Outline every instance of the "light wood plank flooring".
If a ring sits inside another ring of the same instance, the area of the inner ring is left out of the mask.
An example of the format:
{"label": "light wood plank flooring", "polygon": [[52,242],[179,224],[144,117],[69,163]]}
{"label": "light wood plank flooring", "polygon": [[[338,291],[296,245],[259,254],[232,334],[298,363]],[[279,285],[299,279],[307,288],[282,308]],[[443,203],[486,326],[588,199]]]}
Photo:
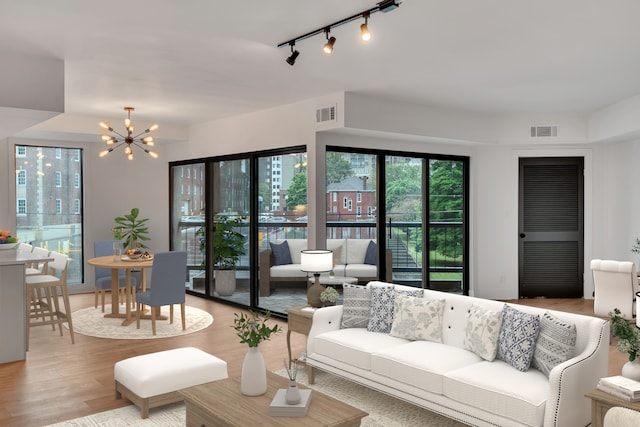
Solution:
{"label": "light wood plank flooring", "polygon": [[[187,295],[187,304],[209,311],[214,317],[214,323],[205,330],[178,338],[149,340],[115,340],[94,338],[76,334],[76,344],[72,345],[67,330],[63,337],[46,326],[32,328],[30,346],[26,361],[0,365],[0,426],[36,427],[128,405],[128,400],[115,400],[113,381],[113,367],[115,362],[135,355],[187,346],[196,346],[227,361],[230,375],[239,375],[246,346],[239,343],[231,326],[234,314],[238,309]],[[593,300],[531,299],[513,302],[584,314],[593,315]],[[262,349],[268,370],[281,369],[286,356],[286,331],[269,341],[264,343]],[[609,375],[618,374],[627,358],[611,344]],[[91,306],[93,302],[93,294],[71,295],[72,311]],[[293,333],[292,338],[293,355],[299,355],[305,346],[304,336]],[[278,321],[286,329],[287,323]]]}

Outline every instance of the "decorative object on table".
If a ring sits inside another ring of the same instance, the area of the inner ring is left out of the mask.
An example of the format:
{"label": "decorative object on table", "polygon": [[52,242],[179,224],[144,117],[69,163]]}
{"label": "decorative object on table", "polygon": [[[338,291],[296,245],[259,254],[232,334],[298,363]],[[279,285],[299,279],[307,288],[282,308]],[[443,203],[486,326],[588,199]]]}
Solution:
{"label": "decorative object on table", "polygon": [[6,250],[15,249],[18,245],[19,239],[13,235],[13,233],[9,230],[4,230],[0,229],[0,250]]}
{"label": "decorative object on table", "polygon": [[601,390],[614,395],[627,401],[633,402],[640,401],[640,382],[623,376],[613,376],[600,379],[596,387]]}
{"label": "decorative object on table", "polygon": [[340,295],[339,294],[337,290],[330,286],[329,286],[321,292],[320,297],[320,299],[323,304],[323,306],[331,306],[335,305]]}
{"label": "decorative object on table", "polygon": [[284,365],[287,375],[289,379],[289,385],[286,391],[285,396],[285,400],[288,405],[295,405],[299,403],[301,399],[300,391],[297,385],[296,381],[298,366],[296,359],[288,363],[285,359]]}
{"label": "decorative object on table", "polygon": [[638,381],[640,381],[640,361],[637,356],[640,351],[640,329],[639,329],[620,316],[621,312],[617,307],[614,311],[609,313],[611,317],[612,329],[613,334],[619,337],[617,347],[619,351],[628,353],[629,357],[629,361],[625,363],[622,368],[622,376]]}
{"label": "decorative object on table", "polygon": [[130,118],[131,111],[135,111],[135,107],[127,106],[123,108],[127,113],[127,117],[124,121],[127,134],[123,135],[113,129],[108,123],[103,121],[99,123],[100,127],[116,135],[102,135],[102,139],[106,145],[106,149],[100,152],[98,156],[103,157],[107,155],[115,149],[125,144],[124,152],[128,160],[133,160],[133,146],[137,147],[154,158],[158,158],[158,153],[151,151],[146,147],[154,146],[153,136],[149,136],[141,137],[141,136],[157,130],[159,126],[154,124],[138,134],[134,135],[134,128]]}
{"label": "decorative object on table", "polygon": [[271,327],[266,324],[272,314],[268,311],[264,314],[251,311],[247,314],[243,313],[239,314],[235,313],[234,323],[233,327],[241,342],[248,345],[249,349],[243,361],[241,379],[241,393],[250,396],[256,396],[264,394],[267,390],[266,369],[264,359],[258,347],[261,342],[265,340],[269,340],[272,335],[279,333],[282,329],[276,324]]}
{"label": "decorative object on table", "polygon": [[[215,278],[215,289],[218,294],[222,296],[230,296],[235,292],[236,284],[235,270],[237,262],[244,253],[244,235],[237,231],[241,221],[240,217],[232,217],[222,214],[216,214],[214,217],[213,233],[211,235],[212,240],[213,262]],[[206,247],[206,237],[203,230],[202,234],[205,238],[201,240],[201,251]]]}
{"label": "decorative object on table", "polygon": [[314,249],[316,250],[301,250],[301,271],[313,274],[315,279],[313,284],[307,289],[307,302],[312,307],[322,307],[322,302],[320,299],[320,294],[326,289],[319,281],[320,273],[324,273],[333,270],[333,254],[331,250]]}
{"label": "decorative object on table", "polygon": [[275,394],[269,406],[269,416],[304,417],[307,413],[311,399],[312,391],[309,389],[300,390],[300,398],[297,404],[290,404],[286,402],[286,397],[288,390],[284,389],[278,389]]}
{"label": "decorative object on table", "polygon": [[143,242],[151,240],[148,235],[149,231],[147,224],[149,218],[145,218],[139,219],[139,208],[132,208],[130,213],[115,218],[116,226],[112,229],[115,239],[121,240],[125,249],[131,249],[135,250],[141,248],[148,248]]}

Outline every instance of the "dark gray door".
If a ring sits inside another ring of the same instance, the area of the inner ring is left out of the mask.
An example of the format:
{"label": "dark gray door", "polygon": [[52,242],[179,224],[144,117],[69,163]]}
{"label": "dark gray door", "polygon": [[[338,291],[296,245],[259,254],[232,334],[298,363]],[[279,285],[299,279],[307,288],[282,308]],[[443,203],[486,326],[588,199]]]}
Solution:
{"label": "dark gray door", "polygon": [[583,158],[521,158],[519,166],[519,297],[546,297],[577,298],[583,296]]}

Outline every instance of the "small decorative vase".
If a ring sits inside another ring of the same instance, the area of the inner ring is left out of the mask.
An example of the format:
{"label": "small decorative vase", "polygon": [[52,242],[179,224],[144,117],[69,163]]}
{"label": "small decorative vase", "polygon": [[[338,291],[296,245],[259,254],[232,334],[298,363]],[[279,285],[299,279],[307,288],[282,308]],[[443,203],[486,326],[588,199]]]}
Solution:
{"label": "small decorative vase", "polygon": [[320,295],[325,289],[325,287],[319,283],[314,283],[307,289],[307,297],[308,303],[311,307],[315,307],[317,308],[322,307],[323,303],[320,299]]}
{"label": "small decorative vase", "polygon": [[290,380],[288,388],[286,392],[285,397],[286,403],[290,405],[294,405],[299,403],[301,399],[300,391],[295,380]]}
{"label": "small decorative vase", "polygon": [[242,367],[241,382],[241,393],[248,396],[256,396],[264,394],[267,390],[266,368],[263,356],[257,347],[249,347],[249,349],[245,356]]}
{"label": "small decorative vase", "polygon": [[636,359],[632,362],[627,362],[623,365],[621,375],[626,378],[632,379],[640,382],[640,363],[638,359]]}

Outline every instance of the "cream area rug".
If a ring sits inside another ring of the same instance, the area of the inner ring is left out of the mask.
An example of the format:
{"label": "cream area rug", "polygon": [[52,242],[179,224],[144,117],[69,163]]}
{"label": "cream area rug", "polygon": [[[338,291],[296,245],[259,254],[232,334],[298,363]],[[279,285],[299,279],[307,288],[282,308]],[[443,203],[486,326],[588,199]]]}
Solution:
{"label": "cream area rug", "polygon": [[[102,338],[119,339],[146,339],[163,338],[189,334],[204,329],[212,324],[213,318],[211,314],[197,308],[186,306],[186,330],[182,331],[180,305],[174,306],[174,321],[171,325],[168,320],[156,320],[156,336],[152,336],[151,319],[141,319],[140,329],[136,329],[136,321],[127,326],[122,326],[122,319],[116,318],[104,318],[105,313],[111,312],[111,305],[106,305],[103,314],[100,307],[96,308],[90,307],[72,313],[74,332],[84,335]],[[169,317],[169,306],[161,308],[161,314]],[[120,312],[124,312],[126,306],[122,305],[119,308]]]}
{"label": "cream area rug", "polygon": [[[367,427],[459,427],[465,425],[407,403],[359,385],[329,373],[316,371],[316,384],[310,387],[368,412],[370,415],[364,418],[361,425]],[[134,405],[51,425],[47,427],[118,427],[123,426],[146,427],[172,427],[185,425],[185,408],[183,402],[159,408],[151,409],[149,418],[142,420],[140,416],[140,410]],[[300,383],[307,385],[306,371],[298,370],[298,379]],[[284,377],[284,370],[274,372]],[[262,425],[269,427],[270,423],[266,420]]]}

